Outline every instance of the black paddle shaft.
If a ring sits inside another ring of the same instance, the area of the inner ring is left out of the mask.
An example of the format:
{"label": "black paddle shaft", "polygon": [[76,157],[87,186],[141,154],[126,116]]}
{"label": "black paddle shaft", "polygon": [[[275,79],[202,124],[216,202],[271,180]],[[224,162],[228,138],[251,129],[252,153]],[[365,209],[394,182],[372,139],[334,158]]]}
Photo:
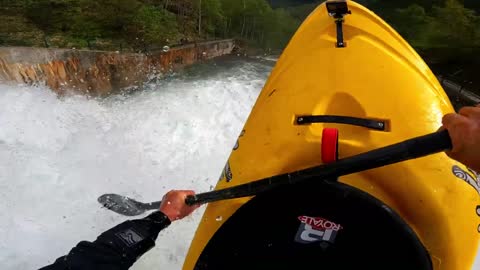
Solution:
{"label": "black paddle shaft", "polygon": [[290,173],[279,175],[224,189],[198,194],[186,197],[186,204],[190,205],[201,204],[223,200],[252,196],[272,189],[282,185],[299,183],[313,177],[332,178],[380,167],[441,152],[452,148],[451,140],[447,130],[443,130],[434,133],[414,138],[395,144],[350,157],[339,160],[334,163],[322,165]]}

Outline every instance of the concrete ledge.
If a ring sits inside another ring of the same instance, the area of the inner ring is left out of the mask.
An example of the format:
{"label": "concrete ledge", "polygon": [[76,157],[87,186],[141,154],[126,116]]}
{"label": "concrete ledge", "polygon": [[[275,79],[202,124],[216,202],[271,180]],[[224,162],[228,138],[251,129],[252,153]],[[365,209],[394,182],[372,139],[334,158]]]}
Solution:
{"label": "concrete ledge", "polygon": [[165,52],[161,50],[147,54],[124,53],[101,51],[15,47],[0,47],[0,82],[8,83],[45,84],[57,93],[62,94],[68,90],[83,94],[94,96],[104,96],[118,92],[127,87],[139,86],[146,81],[149,75],[156,75],[177,70],[200,61],[213,58],[231,53],[234,48],[234,40],[228,39],[183,45],[171,48]]}

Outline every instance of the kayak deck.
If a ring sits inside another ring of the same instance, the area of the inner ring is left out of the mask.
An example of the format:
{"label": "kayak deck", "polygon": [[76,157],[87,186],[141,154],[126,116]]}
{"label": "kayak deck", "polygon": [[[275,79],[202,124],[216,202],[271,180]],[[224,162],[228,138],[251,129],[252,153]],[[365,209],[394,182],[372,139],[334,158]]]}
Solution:
{"label": "kayak deck", "polygon": [[[348,1],[352,15],[347,15],[343,24],[343,33],[346,48],[336,48],[337,30],[334,19],[328,15],[325,4],[320,5],[304,22],[292,39],[275,66],[253,109],[216,189],[227,188],[259,179],[312,167],[322,163],[321,150],[322,133],[324,128],[335,128],[339,130],[339,158],[346,157],[418,136],[434,132],[440,127],[442,115],[454,111],[448,98],[430,69],[412,48],[387,24],[372,12],[357,3]],[[464,167],[451,160],[444,153],[341,177],[339,181],[366,192],[395,211],[415,233],[428,252],[435,270],[470,269],[476,254],[479,237],[477,229],[480,219],[476,212],[480,199],[478,191],[453,173],[454,166]],[[194,238],[184,265],[185,270],[193,269],[207,246],[217,232],[251,198],[244,198],[214,203],[208,206]],[[331,123],[298,124],[298,116],[311,116],[316,115],[344,116],[382,121],[388,125],[387,130],[376,130],[360,126]]]}

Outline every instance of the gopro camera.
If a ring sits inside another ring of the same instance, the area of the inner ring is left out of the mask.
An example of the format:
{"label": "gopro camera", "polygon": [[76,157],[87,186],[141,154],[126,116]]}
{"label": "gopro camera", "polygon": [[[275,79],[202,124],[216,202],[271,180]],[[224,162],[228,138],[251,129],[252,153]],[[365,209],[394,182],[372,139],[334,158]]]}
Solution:
{"label": "gopro camera", "polygon": [[347,1],[345,0],[335,0],[331,1],[327,1],[326,4],[327,10],[329,15],[336,18],[346,16],[344,15],[351,14],[351,13],[348,8]]}

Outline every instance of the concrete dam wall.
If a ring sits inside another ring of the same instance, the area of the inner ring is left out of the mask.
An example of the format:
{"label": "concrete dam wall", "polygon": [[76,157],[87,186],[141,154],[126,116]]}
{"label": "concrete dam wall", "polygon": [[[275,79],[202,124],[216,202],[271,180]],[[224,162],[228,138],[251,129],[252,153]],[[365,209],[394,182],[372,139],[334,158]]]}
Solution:
{"label": "concrete dam wall", "polygon": [[27,47],[0,47],[0,82],[34,85],[44,84],[59,94],[69,91],[94,96],[106,96],[126,88],[138,86],[147,80],[149,76],[172,72],[200,61],[213,58],[231,53],[235,46],[234,40],[229,39],[189,44],[152,52],[148,54],[66,49],[31,48]]}

